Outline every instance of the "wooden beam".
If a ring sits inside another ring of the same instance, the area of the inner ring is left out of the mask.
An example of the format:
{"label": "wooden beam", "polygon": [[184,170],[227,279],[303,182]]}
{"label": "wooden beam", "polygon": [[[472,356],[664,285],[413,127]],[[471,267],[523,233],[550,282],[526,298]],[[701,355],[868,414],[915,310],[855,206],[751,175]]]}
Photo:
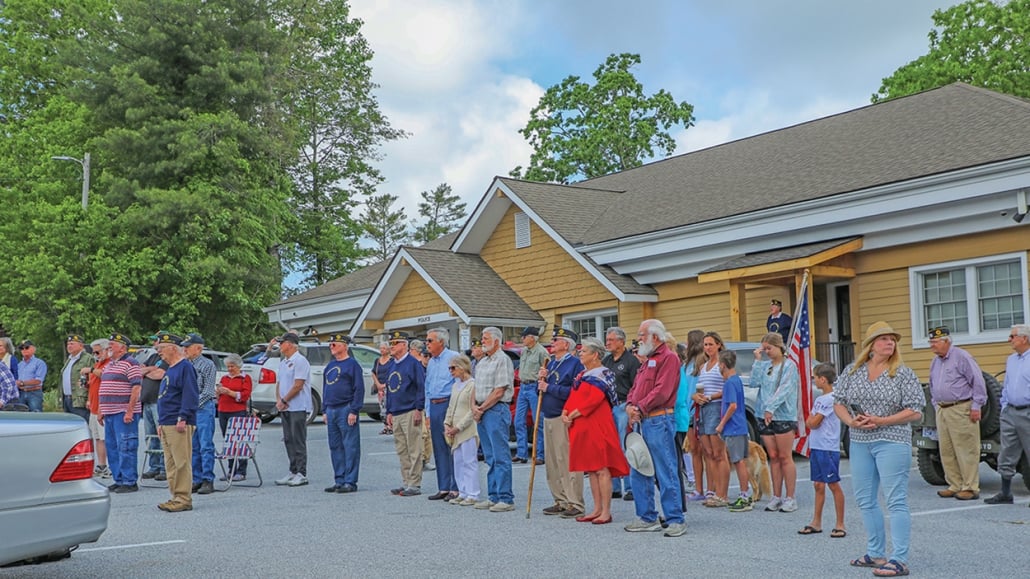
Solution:
{"label": "wooden beam", "polygon": [[856,273],[854,268],[829,265],[816,265],[809,268],[811,276],[844,278],[850,279],[856,277]]}
{"label": "wooden beam", "polygon": [[747,333],[746,294],[745,284],[741,283],[730,282],[730,293],[731,335],[733,341],[746,341]]}
{"label": "wooden beam", "polygon": [[699,283],[703,283],[744,278],[751,278],[781,274],[812,267],[858,250],[862,248],[862,239],[858,238],[841,244],[807,257],[779,261],[746,267],[699,274],[698,279]]}

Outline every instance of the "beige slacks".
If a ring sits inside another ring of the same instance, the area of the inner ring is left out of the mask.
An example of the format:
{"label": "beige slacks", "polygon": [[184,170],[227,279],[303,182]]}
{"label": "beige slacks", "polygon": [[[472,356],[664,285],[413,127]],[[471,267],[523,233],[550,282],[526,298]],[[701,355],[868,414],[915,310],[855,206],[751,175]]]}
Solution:
{"label": "beige slacks", "polygon": [[949,407],[937,409],[936,416],[939,438],[939,449],[942,464],[949,489],[957,492],[967,490],[979,493],[979,467],[981,451],[980,423],[969,421],[972,402],[966,401]]}
{"label": "beige slacks", "polygon": [[423,457],[422,424],[414,425],[415,411],[410,411],[403,414],[393,416],[393,427],[396,452],[400,462],[403,487],[420,489],[422,479]]}
{"label": "beige slacks", "polygon": [[192,506],[192,439],[196,426],[188,425],[183,433],[176,432],[175,426],[160,426],[160,439],[162,443],[167,480],[172,497],[172,501]]}
{"label": "beige slacks", "polygon": [[579,472],[569,472],[569,445],[568,430],[560,417],[544,418],[545,467],[548,485],[556,503],[566,508],[584,509],[584,491],[583,474]]}

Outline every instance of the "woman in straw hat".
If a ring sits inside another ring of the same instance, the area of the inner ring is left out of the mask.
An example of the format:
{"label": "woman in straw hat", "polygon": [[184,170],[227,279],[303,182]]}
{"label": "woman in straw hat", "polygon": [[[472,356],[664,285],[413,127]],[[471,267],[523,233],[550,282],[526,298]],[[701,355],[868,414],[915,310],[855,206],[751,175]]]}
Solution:
{"label": "woman in straw hat", "polygon": [[[855,361],[842,372],[834,390],[835,412],[851,429],[849,456],[852,472],[854,494],[862,515],[867,535],[867,554],[850,562],[852,566],[874,568],[873,575],[885,577],[908,575],[908,557],[911,523],[907,494],[911,461],[911,423],[920,419],[925,399],[919,380],[913,371],[904,365],[898,347],[901,336],[885,322],[879,321],[869,327]],[[889,560],[886,554],[886,532],[884,518],[877,497],[881,485],[889,514],[893,552]]]}

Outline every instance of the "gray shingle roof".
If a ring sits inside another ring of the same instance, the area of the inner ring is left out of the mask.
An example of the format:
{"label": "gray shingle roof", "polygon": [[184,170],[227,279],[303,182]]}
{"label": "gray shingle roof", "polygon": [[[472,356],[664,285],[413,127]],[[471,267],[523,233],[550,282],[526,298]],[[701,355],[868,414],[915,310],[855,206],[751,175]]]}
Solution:
{"label": "gray shingle roof", "polygon": [[832,248],[857,239],[857,236],[828,240],[807,244],[754,253],[734,258],[702,271],[699,273],[710,273],[773,263],[780,261],[794,260],[812,256]]}
{"label": "gray shingle roof", "polygon": [[[389,264],[389,260],[369,265],[299,294],[295,295],[276,303],[272,307],[340,294],[345,294],[361,290],[372,290],[376,285]],[[459,232],[455,231],[429,242],[422,246],[426,248],[441,249],[449,248]]]}
{"label": "gray shingle roof", "polygon": [[405,248],[410,255],[457,304],[465,313],[472,317],[491,318],[501,318],[532,321],[543,321],[540,315],[527,305],[498,275],[479,255],[455,253],[448,250],[428,249],[424,248]]}
{"label": "gray shingle roof", "polygon": [[[766,207],[784,205],[1030,155],[1030,102],[957,82],[947,86],[659,161],[629,170],[560,188],[561,194],[551,193],[539,213],[548,221],[557,220],[556,211],[562,207],[579,221],[577,242],[590,244],[756,211]],[[568,189],[584,189],[598,196],[598,204],[565,202],[583,195]],[[597,208],[603,200],[610,201],[601,211]],[[532,196],[533,207],[544,201]]]}

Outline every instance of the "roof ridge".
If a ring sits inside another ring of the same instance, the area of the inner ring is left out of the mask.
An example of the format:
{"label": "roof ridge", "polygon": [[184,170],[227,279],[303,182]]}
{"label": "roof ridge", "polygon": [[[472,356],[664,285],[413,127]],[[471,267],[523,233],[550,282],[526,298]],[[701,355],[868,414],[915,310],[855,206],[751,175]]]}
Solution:
{"label": "roof ridge", "polygon": [[542,186],[550,186],[566,188],[573,188],[579,190],[591,190],[600,191],[608,193],[622,194],[627,191],[624,189],[609,189],[594,187],[584,187],[579,184],[587,181],[582,181],[575,183],[566,184],[541,181],[535,181],[499,176],[495,176],[496,179],[511,181],[533,185]]}
{"label": "roof ridge", "polygon": [[[992,89],[973,85],[962,81],[958,81],[936,88],[953,87],[968,90],[999,100],[1011,102],[1018,105],[1026,107],[1030,107],[1030,99],[1013,95]],[[932,91],[937,89],[928,89]]]}

